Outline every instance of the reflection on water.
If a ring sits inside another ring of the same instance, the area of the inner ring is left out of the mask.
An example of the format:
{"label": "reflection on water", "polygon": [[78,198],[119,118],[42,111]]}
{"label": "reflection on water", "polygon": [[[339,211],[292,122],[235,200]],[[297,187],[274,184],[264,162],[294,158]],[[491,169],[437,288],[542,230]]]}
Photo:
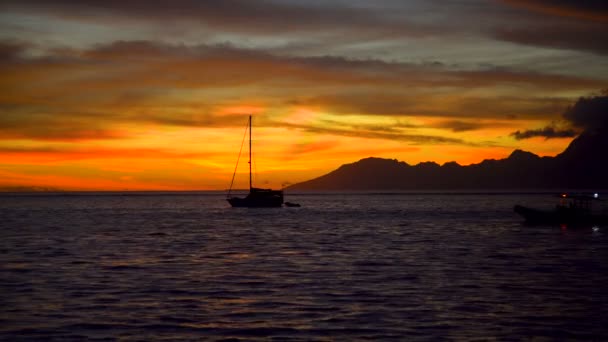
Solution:
{"label": "reflection on water", "polygon": [[221,195],[196,195],[100,196],[0,196],[0,338],[5,339],[35,339],[57,338],[70,340],[116,338],[142,340],[173,339],[263,339],[319,340],[486,339],[492,338],[601,339],[608,337],[608,296],[604,288],[608,281],[608,228],[599,226],[579,229],[546,226],[528,227],[512,212],[513,203],[538,204],[546,196],[405,194],[361,195],[350,194],[294,195],[289,197],[303,208],[261,209],[229,208]]}

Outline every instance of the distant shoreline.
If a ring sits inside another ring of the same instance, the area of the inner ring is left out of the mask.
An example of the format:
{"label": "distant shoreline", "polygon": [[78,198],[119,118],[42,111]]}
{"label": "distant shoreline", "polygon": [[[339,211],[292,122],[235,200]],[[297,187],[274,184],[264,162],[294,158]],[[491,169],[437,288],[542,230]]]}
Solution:
{"label": "distant shoreline", "polygon": [[[438,189],[436,190],[330,190],[325,191],[319,190],[308,190],[286,191],[291,195],[309,196],[320,195],[334,196],[337,195],[367,195],[371,196],[384,195],[487,195],[557,195],[563,193],[591,193],[608,194],[608,189],[518,189],[514,190],[496,189],[498,190],[490,189],[486,190],[480,189],[446,189],[444,190]],[[0,197],[24,196],[57,197],[100,196],[212,196],[218,196],[227,194],[227,190],[147,190],[143,191],[0,191]],[[236,193],[243,192],[247,192],[247,190],[232,190]]]}

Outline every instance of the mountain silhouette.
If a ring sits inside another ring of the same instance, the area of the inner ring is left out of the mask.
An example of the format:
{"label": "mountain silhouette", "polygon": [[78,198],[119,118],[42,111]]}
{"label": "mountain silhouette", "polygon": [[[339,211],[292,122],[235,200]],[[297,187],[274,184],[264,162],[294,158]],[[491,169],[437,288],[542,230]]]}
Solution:
{"label": "mountain silhouette", "polygon": [[514,150],[508,158],[497,160],[489,159],[477,164],[462,166],[455,162],[449,162],[442,165],[432,162],[424,162],[413,166],[396,160],[370,157],[350,164],[346,164],[327,174],[311,180],[292,185],[286,189],[291,191],[306,190],[358,190],[362,191],[379,190],[452,190],[460,189],[475,190],[491,189],[498,190],[553,189],[608,189],[608,125],[600,128],[587,129],[572,141],[563,152],[554,157],[540,157],[533,153],[520,150]]}

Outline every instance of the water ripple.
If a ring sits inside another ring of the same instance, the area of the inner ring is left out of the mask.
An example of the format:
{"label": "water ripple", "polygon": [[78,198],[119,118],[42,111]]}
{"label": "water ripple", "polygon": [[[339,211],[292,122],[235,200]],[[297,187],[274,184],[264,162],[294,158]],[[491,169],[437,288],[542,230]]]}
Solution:
{"label": "water ripple", "polygon": [[512,204],[522,201],[536,202],[540,197],[505,195],[303,195],[294,199],[302,208],[257,210],[228,208],[220,195],[165,195],[140,196],[0,196],[0,340],[214,340],[218,341],[281,340],[502,340],[539,339],[604,340],[608,338],[608,295],[604,288],[608,281],[608,228],[564,230],[559,227],[527,227],[511,212]]}

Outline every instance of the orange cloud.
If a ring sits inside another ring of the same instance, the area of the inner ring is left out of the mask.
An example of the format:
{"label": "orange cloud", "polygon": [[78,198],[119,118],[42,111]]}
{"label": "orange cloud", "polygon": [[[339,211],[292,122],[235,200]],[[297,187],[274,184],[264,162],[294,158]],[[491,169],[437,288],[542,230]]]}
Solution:
{"label": "orange cloud", "polygon": [[[0,65],[5,76],[0,85],[5,92],[0,95],[1,104],[36,113],[51,113],[59,115],[64,111],[73,116],[96,116],[97,121],[105,119],[162,120],[162,109],[169,104],[169,109],[178,112],[164,114],[177,120],[182,112],[196,116],[190,123],[224,110],[226,105],[238,105],[236,98],[259,102],[263,106],[287,105],[296,102],[315,106],[315,99],[322,104],[333,102],[346,107],[357,98],[368,101],[368,106],[359,105],[355,107],[367,114],[390,113],[406,114],[413,104],[424,109],[424,101],[414,101],[419,96],[449,96],[453,98],[464,89],[485,89],[512,85],[512,89],[521,88],[521,98],[529,98],[525,92],[533,89],[540,92],[585,91],[601,88],[606,81],[583,78],[494,69],[471,71],[450,70],[442,66],[435,66],[323,57],[302,58],[280,57],[257,51],[239,49],[228,46],[199,46],[189,47],[140,41],[136,42],[119,42],[80,52],[75,51],[72,56],[50,57],[46,59],[23,59],[18,62],[10,61]],[[436,95],[437,86],[443,87],[443,95]],[[192,112],[193,104],[199,108],[199,112]]]}
{"label": "orange cloud", "polygon": [[[122,41],[81,50],[71,49],[34,57],[25,45],[5,44],[5,58],[0,59],[0,97],[0,169],[24,176],[23,183],[32,186],[79,188],[219,189],[227,186],[247,116],[255,114],[256,149],[260,174],[265,181],[279,183],[305,180],[348,162],[369,156],[396,158],[410,162],[456,160],[461,163],[478,162],[484,157],[505,154],[516,142],[507,135],[522,125],[541,124],[558,116],[569,105],[571,95],[599,88],[604,80],[490,68],[468,71],[444,66],[329,57],[291,57],[221,45],[201,45],[191,46],[144,41],[128,42]],[[565,142],[552,142],[551,150],[557,153]],[[470,155],[446,153],[459,148],[468,150]]]}

